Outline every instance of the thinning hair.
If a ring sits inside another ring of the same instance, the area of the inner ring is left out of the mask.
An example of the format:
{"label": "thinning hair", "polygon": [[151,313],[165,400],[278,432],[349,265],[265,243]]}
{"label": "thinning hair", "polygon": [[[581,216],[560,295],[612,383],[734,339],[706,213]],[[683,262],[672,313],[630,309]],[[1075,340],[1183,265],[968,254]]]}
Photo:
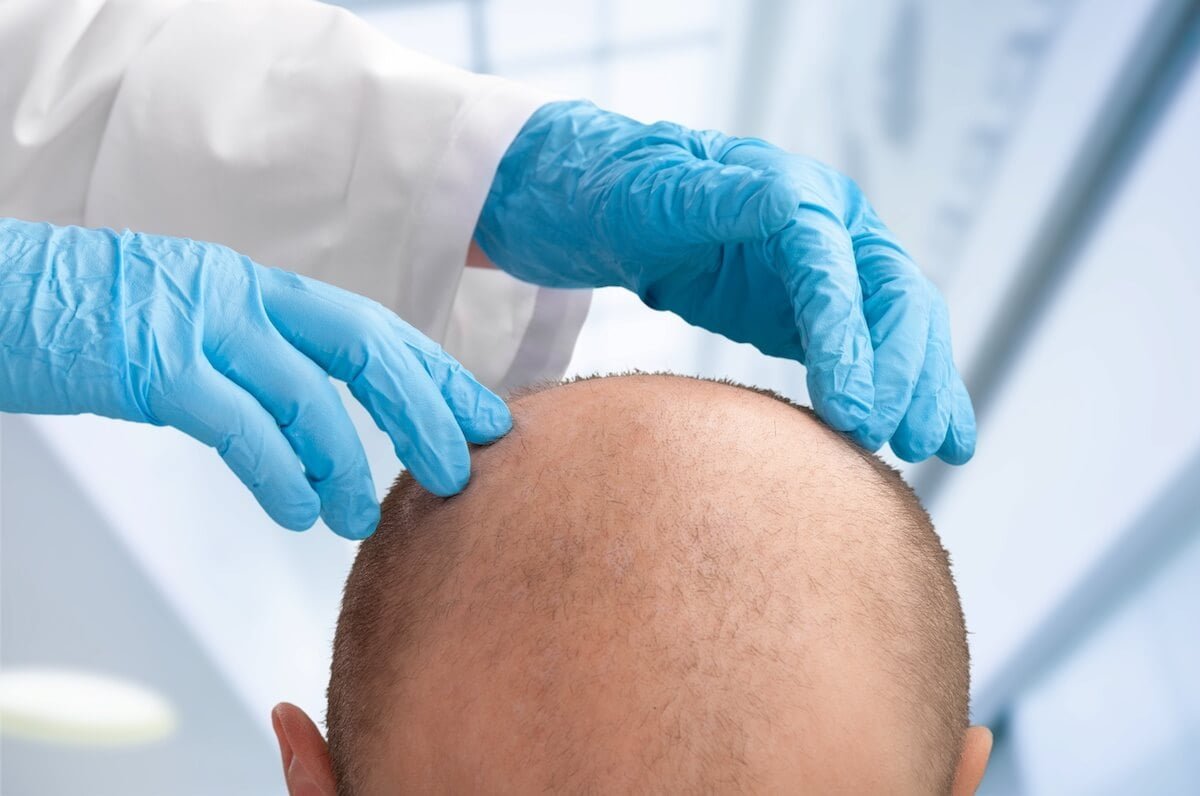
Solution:
{"label": "thinning hair", "polygon": [[[542,594],[529,608],[552,624],[564,605],[544,595],[569,592],[580,573],[594,581],[578,600],[621,601],[604,584],[625,566],[593,555],[587,543],[546,529],[560,522],[578,522],[556,507],[570,497],[514,488],[509,495],[523,521],[542,523],[536,533],[486,527],[493,507],[473,507],[469,521],[447,509],[470,502],[471,486],[462,498],[438,499],[403,473],[385,499],[377,532],[362,544],[346,584],[336,633],[328,698],[327,725],[330,754],[340,794],[361,794],[382,751],[378,740],[391,722],[408,720],[385,709],[389,695],[415,676],[411,667],[434,665],[422,657],[423,641],[465,601],[503,597],[471,598],[461,585],[448,587],[467,558],[480,558],[481,532],[529,548],[485,585],[499,594]],[[823,433],[838,443],[850,463],[829,464],[862,495],[870,539],[858,528],[845,528],[828,560],[851,568],[855,594],[847,596],[826,585],[815,586],[815,595],[831,595],[837,606],[824,621],[837,628],[847,612],[858,614],[878,651],[908,723],[914,772],[930,793],[950,791],[968,718],[968,652],[963,616],[946,553],[924,508],[897,471],[821,424]],[[769,532],[763,527],[742,527],[735,506],[723,509],[710,522],[732,526],[724,531],[671,530],[693,549],[677,561],[699,560],[696,576],[682,563],[673,590],[684,604],[703,591],[717,589],[724,606],[723,626],[746,627],[755,622],[804,624],[821,606],[784,596],[788,611],[769,611],[761,606],[780,597],[769,583],[756,585],[756,576],[713,578],[703,562],[710,561],[723,573],[744,571],[746,535]],[[738,725],[736,713],[753,705],[733,705],[691,717],[689,726],[711,722],[703,750],[679,731],[675,743],[701,761],[699,779],[715,776],[723,756],[739,746],[717,732]],[[559,789],[589,789],[584,758],[594,750],[574,750],[573,775],[556,781]],[[519,407],[527,397],[561,386],[553,383],[522,392],[512,400],[517,421],[512,446],[538,430],[522,426]],[[775,399],[819,424],[815,415],[774,392],[719,382]],[[781,528],[824,522],[819,505],[803,518],[780,518]],[[671,474],[655,486],[688,494],[696,486]],[[711,668],[707,691],[720,691],[728,670]],[[495,655],[505,655],[506,636],[478,641]],[[695,786],[680,779],[660,786],[682,792]],[[768,655],[756,643],[744,645],[741,655]],[[766,493],[754,501],[769,508],[780,496]],[[525,582],[506,587],[504,578],[521,578]],[[546,467],[571,467],[569,458]],[[484,469],[476,478],[501,477]],[[690,675],[683,670],[672,675],[681,681]],[[569,622],[557,630],[570,635]],[[813,574],[814,583],[830,574]]]}

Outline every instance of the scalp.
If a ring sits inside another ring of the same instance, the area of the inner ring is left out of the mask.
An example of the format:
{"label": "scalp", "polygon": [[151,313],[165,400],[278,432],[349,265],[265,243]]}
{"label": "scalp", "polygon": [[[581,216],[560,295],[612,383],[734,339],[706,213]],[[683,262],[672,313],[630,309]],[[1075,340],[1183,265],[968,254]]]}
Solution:
{"label": "scalp", "polygon": [[[882,469],[805,411],[741,387],[675,377],[638,375],[575,382],[515,398],[513,433],[473,455],[475,475],[462,495],[443,501],[402,480],[385,501],[380,530],[364,544],[347,587],[334,665],[359,666],[358,677],[376,682],[374,716],[402,716],[374,732],[411,783],[475,789],[502,766],[513,789],[636,788],[667,781],[685,792],[694,784],[771,787],[805,780],[811,788],[846,786],[819,763],[839,750],[872,741],[885,746],[914,735],[908,724],[922,708],[895,686],[898,676],[911,684],[923,677],[921,652],[902,640],[916,607],[936,597],[909,574],[920,519]],[[337,688],[331,680],[329,725],[335,765],[340,755],[335,725],[364,714],[364,689]],[[881,769],[854,773],[858,785],[896,786],[911,772]]]}

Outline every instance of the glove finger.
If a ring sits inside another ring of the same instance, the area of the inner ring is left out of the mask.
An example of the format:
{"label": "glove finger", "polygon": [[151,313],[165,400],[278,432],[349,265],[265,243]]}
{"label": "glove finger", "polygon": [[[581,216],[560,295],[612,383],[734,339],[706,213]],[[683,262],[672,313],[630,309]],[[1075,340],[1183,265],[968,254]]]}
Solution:
{"label": "glove finger", "polygon": [[847,232],[840,222],[825,209],[814,205],[801,205],[795,212],[793,221],[768,242],[768,256],[785,285],[791,298],[804,356],[809,391],[817,413],[838,431],[852,431],[867,419],[875,400],[875,386],[871,377],[874,357],[863,306],[856,265]]}
{"label": "glove finger", "polygon": [[348,383],[351,392],[368,410],[378,425],[392,440],[397,455],[417,480],[432,493],[444,497],[459,493],[466,485],[470,475],[470,458],[464,433],[438,387],[426,371],[416,353],[400,342],[388,349],[380,349]]}
{"label": "glove finger", "polygon": [[508,433],[512,426],[512,416],[506,403],[476,380],[459,362],[440,350],[429,352],[419,349],[414,349],[422,361],[426,371],[439,389],[448,406],[455,417],[467,441],[474,444],[482,445],[491,443]]}
{"label": "glove finger", "polygon": [[[272,322],[284,338],[333,377],[346,381],[353,395],[367,408],[377,425],[391,437],[397,455],[422,485],[436,494],[446,496],[459,492],[469,479],[470,459],[463,430],[423,364],[423,354],[442,350],[434,343],[375,302],[305,277],[273,269],[260,274],[265,307]],[[481,435],[489,421],[497,423],[492,437],[505,433],[504,416],[477,415],[471,433]]]}
{"label": "glove finger", "polygon": [[950,465],[961,465],[967,463],[974,455],[976,444],[976,430],[974,413],[969,396],[960,379],[953,387],[951,420],[945,440],[935,454]]}
{"label": "glove finger", "polygon": [[949,357],[945,349],[945,342],[937,332],[937,324],[932,324],[929,329],[923,365],[907,410],[891,440],[892,449],[902,459],[909,462],[922,461],[935,453],[942,445],[947,436],[951,420],[953,400]]}
{"label": "glove finger", "polygon": [[908,411],[927,359],[926,349],[933,337],[948,347],[948,338],[941,335],[935,314],[935,306],[944,308],[937,290],[926,278],[875,213],[856,186],[848,182],[845,191],[845,216],[853,247],[876,355],[874,375],[877,393],[872,415],[854,435],[864,447],[875,450],[892,438]]}
{"label": "glove finger", "polygon": [[932,311],[933,315],[924,368],[911,408],[892,443],[893,450],[902,458],[911,462],[921,461],[936,453],[949,464],[963,464],[973,456],[975,444],[974,412],[969,395],[954,365],[950,345],[950,322],[945,302],[935,294]]}
{"label": "glove finger", "polygon": [[168,395],[154,400],[154,412],[157,419],[216,449],[227,465],[250,491],[273,520],[291,530],[306,530],[316,521],[320,510],[320,500],[306,479],[295,454],[273,419],[255,399],[241,388],[219,374],[204,361]]}
{"label": "glove finger", "polygon": [[688,156],[685,160],[664,168],[658,161],[638,172],[628,189],[633,213],[628,221],[633,229],[653,226],[654,236],[663,235],[662,230],[673,230],[684,244],[731,242],[765,238],[781,229],[790,219],[798,200],[788,178],[779,172],[723,163]]}
{"label": "glove finger", "polygon": [[[950,404],[950,419],[948,432],[943,441],[935,428],[927,428],[922,433],[929,435],[918,443],[916,436],[908,436],[900,442],[910,457],[926,458],[935,452],[949,463],[965,463],[973,454],[975,443],[975,420],[970,398],[953,363],[949,319],[945,304],[937,290],[921,275],[920,271],[868,203],[860,198],[849,211],[849,225],[854,243],[864,294],[870,295],[880,289],[881,285],[900,279],[908,279],[915,286],[909,292],[910,299],[925,299],[915,287],[918,281],[926,287],[931,315],[930,333],[925,344],[934,347],[940,362],[937,375],[943,380],[938,386],[939,400]],[[933,451],[928,448],[935,442],[940,443]],[[933,388],[921,387],[922,394]],[[912,344],[915,350],[917,342],[913,337]]]}
{"label": "glove finger", "polygon": [[931,343],[935,340],[939,341],[939,351],[942,357],[945,374],[944,390],[947,396],[950,417],[947,431],[935,453],[947,463],[955,465],[965,464],[974,454],[976,442],[976,427],[974,410],[969,393],[954,364],[951,346],[950,322],[948,308],[939,295],[935,299]]}
{"label": "glove finger", "polygon": [[937,452],[938,457],[951,465],[963,465],[972,458],[975,451],[977,434],[974,410],[968,391],[959,374],[951,367],[952,414],[947,436]]}
{"label": "glove finger", "polygon": [[892,438],[909,410],[927,359],[927,345],[930,338],[932,289],[923,277],[905,269],[897,269],[891,278],[871,285],[872,291],[864,299],[864,310],[874,349],[875,403],[868,418],[853,432],[853,438],[864,448],[875,451]]}
{"label": "glove finger", "polygon": [[373,533],[379,519],[379,509],[367,459],[356,431],[335,389],[317,365],[283,340],[263,317],[263,334],[223,339],[236,341],[236,346],[221,346],[207,353],[215,368],[252,395],[270,413],[304,466],[306,478],[321,498],[321,516],[334,533],[357,541]]}

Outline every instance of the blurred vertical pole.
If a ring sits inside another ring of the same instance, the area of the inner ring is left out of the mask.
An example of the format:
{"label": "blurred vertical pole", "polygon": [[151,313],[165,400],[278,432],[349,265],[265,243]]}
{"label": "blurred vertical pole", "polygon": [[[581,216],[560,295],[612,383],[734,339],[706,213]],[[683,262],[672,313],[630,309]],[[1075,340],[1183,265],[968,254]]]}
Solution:
{"label": "blurred vertical pole", "polygon": [[733,91],[730,132],[745,135],[761,135],[769,120],[771,104],[777,99],[777,85],[780,80],[784,48],[801,4],[782,0],[749,0],[741,50],[741,62],[738,67]]}
{"label": "blurred vertical pole", "polygon": [[471,56],[471,71],[479,73],[491,73],[493,69],[488,42],[487,17],[486,0],[468,0],[467,9],[469,24],[469,43]]}
{"label": "blurred vertical pole", "polygon": [[600,0],[595,7],[595,59],[597,100],[603,104],[612,102],[614,82],[615,32],[615,13],[612,0]]}
{"label": "blurred vertical pole", "polygon": [[[907,0],[898,9],[879,67],[881,82],[888,87],[879,100],[879,117],[884,134],[898,149],[911,147],[922,111],[920,86],[923,66],[922,59],[928,46],[925,40],[925,10],[913,0]],[[846,169],[863,185],[862,177],[850,166]]]}

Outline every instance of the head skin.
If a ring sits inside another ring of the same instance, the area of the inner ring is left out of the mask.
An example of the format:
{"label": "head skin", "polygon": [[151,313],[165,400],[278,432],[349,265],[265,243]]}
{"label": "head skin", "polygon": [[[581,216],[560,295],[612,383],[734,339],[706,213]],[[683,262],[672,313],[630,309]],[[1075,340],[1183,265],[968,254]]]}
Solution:
{"label": "head skin", "polygon": [[345,589],[329,688],[328,749],[315,724],[293,705],[281,704],[272,715],[292,796],[416,792],[650,792],[973,793],[986,765],[991,739],[986,728],[967,728],[968,660],[962,614],[945,553],[923,509],[897,474],[786,400],[735,385],[662,375],[633,375],[576,381],[513,399],[514,431],[497,443],[474,451],[472,484],[458,497],[437,499],[403,476],[385,499],[378,531],[362,545]]}

